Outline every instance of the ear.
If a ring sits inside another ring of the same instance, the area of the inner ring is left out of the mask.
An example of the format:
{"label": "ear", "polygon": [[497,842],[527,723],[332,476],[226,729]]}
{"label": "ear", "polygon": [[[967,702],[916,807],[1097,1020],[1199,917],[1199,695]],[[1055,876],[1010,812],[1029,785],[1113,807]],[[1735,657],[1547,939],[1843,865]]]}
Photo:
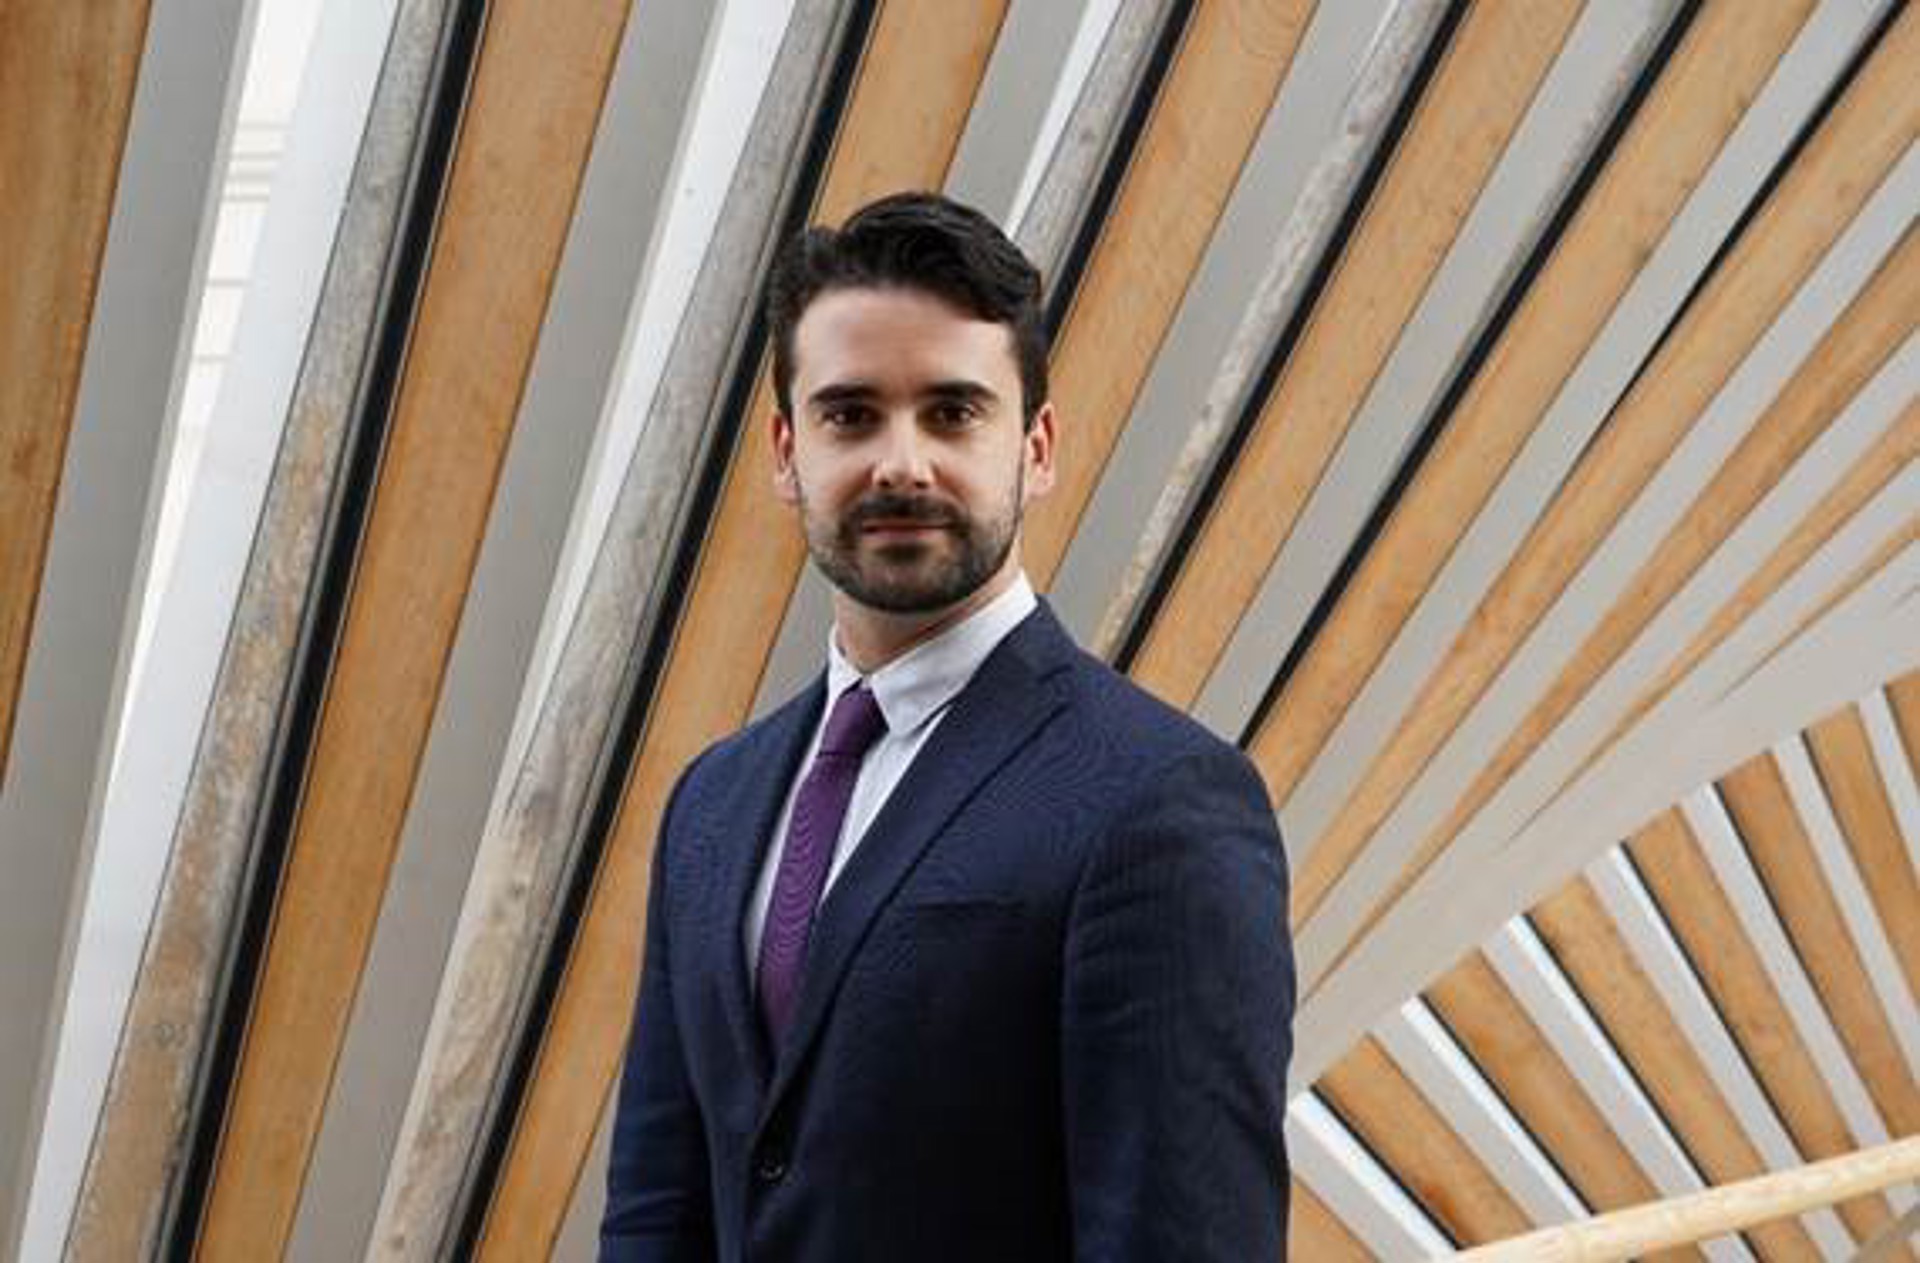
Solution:
{"label": "ear", "polygon": [[769,418],[771,447],[773,462],[773,483],[775,494],[783,503],[798,504],[799,488],[797,472],[794,462],[794,427],[790,418],[776,409]]}
{"label": "ear", "polygon": [[1056,413],[1052,403],[1048,400],[1037,410],[1032,423],[1023,434],[1024,487],[1027,500],[1043,496],[1053,488],[1056,476],[1055,461]]}

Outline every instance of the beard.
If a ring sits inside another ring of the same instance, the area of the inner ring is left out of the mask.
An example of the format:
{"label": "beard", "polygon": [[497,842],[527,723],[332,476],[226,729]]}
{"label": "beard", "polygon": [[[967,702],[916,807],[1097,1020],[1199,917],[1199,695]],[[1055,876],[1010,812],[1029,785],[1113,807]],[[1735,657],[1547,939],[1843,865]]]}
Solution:
{"label": "beard", "polygon": [[[802,495],[801,508],[808,549],[814,563],[837,589],[863,606],[893,614],[932,613],[952,606],[972,595],[1003,568],[1019,531],[1022,471],[1017,473],[1010,506],[993,517],[975,517],[956,505],[934,497],[881,493],[865,496],[836,520],[816,514]],[[880,542],[867,539],[865,527],[875,520],[909,523],[934,528],[925,534]]]}

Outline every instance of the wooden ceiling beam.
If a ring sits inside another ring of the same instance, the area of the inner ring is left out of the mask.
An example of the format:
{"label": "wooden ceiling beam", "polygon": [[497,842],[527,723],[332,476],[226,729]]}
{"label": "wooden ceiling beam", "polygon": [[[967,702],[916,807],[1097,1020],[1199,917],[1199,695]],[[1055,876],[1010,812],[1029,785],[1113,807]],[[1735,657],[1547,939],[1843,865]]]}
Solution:
{"label": "wooden ceiling beam", "polygon": [[1479,1244],[1526,1231],[1529,1219],[1469,1147],[1410,1081],[1375,1038],[1367,1034],[1319,1080],[1315,1089],[1457,1244]]}
{"label": "wooden ceiling beam", "polygon": [[1292,1180],[1287,1251],[1287,1258],[1335,1263],[1369,1263],[1374,1257],[1338,1217],[1299,1179]]}
{"label": "wooden ceiling beam", "polygon": [[1458,234],[1580,12],[1569,0],[1541,4],[1501,0],[1471,8],[1449,46],[1288,359],[1195,542],[1185,557],[1130,670],[1141,684],[1177,705],[1190,705],[1218,660],[1346,431]]}
{"label": "wooden ceiling beam", "polygon": [[[1810,1159],[1833,1157],[1855,1150],[1863,1139],[1853,1135],[1718,879],[1681,814],[1674,809],[1661,815],[1626,844],[1635,866],[1801,1154]],[[1892,1210],[1882,1197],[1871,1196],[1839,1204],[1835,1209],[1857,1242],[1871,1239],[1893,1221]]]}
{"label": "wooden ceiling beam", "polygon": [[[1478,608],[1323,833],[1298,879],[1296,907],[1309,912],[1346,869],[1653,475],[1681,440],[1910,143],[1920,109],[1903,90],[1903,67],[1920,48],[1920,21],[1910,14],[1900,22],[1658,352]],[[1317,728],[1296,734],[1278,707],[1252,745],[1268,771],[1276,796],[1283,798],[1307,767]],[[1457,811],[1412,859],[1417,873],[1466,817]],[[1302,666],[1301,689],[1310,689],[1317,659],[1331,654],[1339,638],[1328,638],[1329,649],[1313,651]],[[1386,557],[1388,540],[1374,551]]]}
{"label": "wooden ceiling beam", "polygon": [[[1430,986],[1425,997],[1516,1116],[1553,1159],[1588,1204],[1598,1210],[1613,1210],[1656,1199],[1660,1192],[1636,1164],[1606,1118],[1481,953],[1476,950]],[[1664,1257],[1664,1263],[1699,1258],[1696,1252],[1680,1251]]]}
{"label": "wooden ceiling beam", "polygon": [[1806,733],[1806,742],[1821,781],[1874,906],[1894,948],[1910,995],[1920,996],[1920,884],[1875,762],[1865,725],[1857,708],[1850,706],[1813,725]]}
{"label": "wooden ceiling beam", "polygon": [[8,282],[0,302],[0,783],[4,783],[10,740],[80,379],[147,25],[149,0],[78,4],[55,0],[24,0],[0,8],[0,187],[6,190],[6,213],[0,216],[0,257],[10,261]]}
{"label": "wooden ceiling beam", "polygon": [[1815,555],[1836,534],[1920,456],[1920,400],[1909,405],[1900,416],[1845,473],[1683,650],[1645,690],[1567,781],[1576,780],[1601,760],[1645,714],[1657,705]]}
{"label": "wooden ceiling beam", "polygon": [[[1583,876],[1535,907],[1530,919],[1611,1040],[1672,1127],[1707,1182],[1717,1184],[1764,1174],[1767,1166],[1740,1125],[1712,1077],[1624,941],[1589,882]],[[1801,1224],[1789,1220],[1754,1231],[1754,1242],[1768,1263],[1822,1258]]]}
{"label": "wooden ceiling beam", "polygon": [[[669,787],[692,756],[745,721],[806,552],[790,511],[771,495],[766,425],[774,403],[764,377],[747,411],[742,440],[734,454],[620,807],[487,1211],[478,1253],[483,1260],[544,1257],[556,1238],[614,1078],[627,1035],[645,915],[645,892],[656,827]],[[893,0],[881,8],[815,208],[816,219],[835,223],[867,200],[900,189],[941,185],[1004,17],[1005,3],[952,6],[929,0]],[[737,664],[717,677],[714,661]]]}
{"label": "wooden ceiling beam", "polygon": [[[1821,340],[1600,621],[1556,674],[1554,681],[1481,769],[1441,822],[1423,837],[1395,878],[1347,938],[1340,960],[1393,909],[1476,815],[1529,758],[1760,501],[1906,339],[1920,287],[1920,240],[1910,232],[1893,258],[1887,259]],[[1315,894],[1323,895],[1345,870],[1332,855],[1323,863],[1309,855],[1295,898],[1296,918]],[[1364,840],[1343,832],[1339,844],[1357,855]]]}
{"label": "wooden ceiling beam", "polygon": [[1214,231],[1315,8],[1315,0],[1219,0],[1196,7],[1055,342],[1050,373],[1052,394],[1063,421],[1056,485],[1028,511],[1023,536],[1023,562],[1036,585],[1045,588],[1057,569]]}
{"label": "wooden ceiling beam", "polygon": [[581,0],[559,5],[510,0],[490,7],[345,615],[310,760],[202,1222],[198,1249],[213,1258],[273,1258],[284,1252],[479,547],[498,472],[514,423],[628,9],[627,0]]}
{"label": "wooden ceiling beam", "polygon": [[1826,881],[1776,761],[1763,754],[1737,767],[1717,783],[1722,800],[1842,1041],[1892,1135],[1920,1133],[1920,1095],[1836,901]]}

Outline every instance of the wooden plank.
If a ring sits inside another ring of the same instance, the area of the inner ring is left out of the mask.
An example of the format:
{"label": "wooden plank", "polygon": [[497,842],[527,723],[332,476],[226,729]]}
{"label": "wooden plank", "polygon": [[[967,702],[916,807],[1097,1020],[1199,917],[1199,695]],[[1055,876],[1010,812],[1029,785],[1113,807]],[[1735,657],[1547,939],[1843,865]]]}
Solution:
{"label": "wooden plank", "polygon": [[1056,482],[1051,494],[1029,510],[1023,538],[1023,561],[1036,586],[1046,587],[1062,557],[1183,297],[1279,88],[1315,6],[1315,0],[1216,0],[1196,7],[1054,345],[1050,389],[1062,421]]}
{"label": "wooden plank", "polygon": [[[1909,14],[1899,23],[1622,401],[1615,415],[1489,592],[1323,834],[1298,879],[1297,905],[1310,908],[1359,852],[1672,451],[1906,148],[1920,119],[1920,106],[1905,89],[1905,67],[1920,50],[1920,21]],[[1330,727],[1289,719],[1276,709],[1252,744],[1278,799],[1291,792]],[[1460,812],[1417,853],[1409,868],[1421,871],[1467,816]],[[1331,648],[1308,654],[1301,689],[1338,641],[1324,636]]]}
{"label": "wooden plank", "polygon": [[1775,550],[1637,700],[1567,780],[1570,785],[1608,753],[1645,714],[1657,705],[1840,530],[1852,517],[1877,496],[1920,455],[1920,400],[1905,409],[1897,421],[1864,453]]}
{"label": "wooden plank", "polygon": [[1719,782],[1720,794],[1805,968],[1891,1134],[1920,1133],[1920,1095],[1836,901],[1826,882],[1775,761],[1765,754],[1740,765]]}
{"label": "wooden plank", "polygon": [[[1692,832],[1678,811],[1667,811],[1627,843],[1637,869],[1802,1156],[1817,1160],[1851,1152],[1857,1145],[1830,1090]],[[1869,1197],[1841,1203],[1836,1209],[1857,1242],[1871,1239],[1893,1221],[1892,1209],[1882,1198]]]}
{"label": "wooden plank", "polygon": [[[644,926],[645,894],[657,820],[675,778],[694,754],[744,722],[806,551],[791,513],[770,494],[767,428],[758,422],[774,408],[771,392],[763,378],[732,464],[580,930],[488,1213],[479,1252],[486,1260],[546,1257],[556,1238],[617,1071],[629,1024]],[[868,200],[894,190],[941,185],[1006,10],[1004,0],[958,7],[929,0],[895,0],[882,8],[836,143],[815,215],[834,223]],[[726,673],[710,670],[716,660],[736,665]]]}
{"label": "wooden plank", "polygon": [[0,201],[0,257],[8,260],[9,277],[0,298],[0,784],[4,784],[7,758],[74,408],[147,26],[149,0],[73,4],[58,0],[15,0],[0,7]]}
{"label": "wooden plank", "polygon": [[1460,1256],[1478,1263],[1556,1263],[1630,1259],[1656,1248],[1721,1236],[1920,1177],[1920,1138],[1909,1138],[1842,1157],[1570,1225],[1550,1229]]}
{"label": "wooden plank", "polygon": [[1916,778],[1920,778],[1920,671],[1913,671],[1887,685],[1888,702],[1909,761],[1915,772]]}
{"label": "wooden plank", "polygon": [[1374,1257],[1335,1214],[1299,1179],[1292,1180],[1288,1238],[1286,1258],[1336,1263],[1368,1263]]}
{"label": "wooden plank", "polygon": [[1578,14],[1578,3],[1501,0],[1472,8],[1449,47],[1285,367],[1264,403],[1241,455],[1177,576],[1131,669],[1138,682],[1177,705],[1189,705],[1205,682],[1347,429],[1449,250]]}
{"label": "wooden plank", "polygon": [[[1577,879],[1543,902],[1530,915],[1535,927],[1709,1183],[1724,1183],[1761,1174],[1768,1169],[1688,1039],[1682,1033],[1585,878]],[[1752,1237],[1762,1256],[1769,1260],[1816,1260],[1822,1257],[1800,1224],[1788,1221],[1757,1230]]]}
{"label": "wooden plank", "polygon": [[1525,1232],[1529,1221],[1489,1171],[1403,1073],[1373,1036],[1367,1035],[1314,1085],[1335,1111],[1456,1242],[1474,1244]]}
{"label": "wooden plank", "polygon": [[318,729],[198,1244],[210,1258],[273,1258],[283,1254],[477,552],[627,13],[627,0],[573,0],[563,5],[511,0],[491,7],[331,679]]}
{"label": "wooden plank", "polygon": [[[1588,1205],[1603,1211],[1657,1199],[1659,1190],[1638,1167],[1608,1121],[1503,982],[1483,954],[1473,952],[1434,983],[1425,997],[1524,1126],[1548,1153]],[[1668,1263],[1699,1258],[1697,1252],[1681,1250],[1662,1257]]]}
{"label": "wooden plank", "polygon": [[[1818,438],[1905,340],[1920,306],[1920,239],[1910,229],[1895,254],[1886,260],[1799,368],[1581,645],[1437,827],[1429,832],[1350,940],[1348,950],[1371,930],[1586,694],[1800,456]],[[1309,892],[1295,891],[1295,917],[1338,878],[1331,859],[1321,865],[1310,856],[1301,877]]]}
{"label": "wooden plank", "polygon": [[1860,711],[1850,706],[1812,726],[1805,735],[1812,759],[1867,890],[1901,965],[1909,993],[1920,997],[1920,882],[1911,863],[1898,822],[1876,766]]}

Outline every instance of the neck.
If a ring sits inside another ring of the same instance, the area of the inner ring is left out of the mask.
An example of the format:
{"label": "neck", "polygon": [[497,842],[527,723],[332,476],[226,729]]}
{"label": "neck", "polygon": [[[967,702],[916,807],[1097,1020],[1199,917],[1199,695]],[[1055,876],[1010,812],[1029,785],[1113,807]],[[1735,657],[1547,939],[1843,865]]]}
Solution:
{"label": "neck", "polygon": [[838,591],[834,592],[835,632],[840,651],[864,677],[975,613],[1011,587],[1020,571],[1017,548],[998,572],[967,597],[940,610],[900,613],[878,610],[858,603]]}

